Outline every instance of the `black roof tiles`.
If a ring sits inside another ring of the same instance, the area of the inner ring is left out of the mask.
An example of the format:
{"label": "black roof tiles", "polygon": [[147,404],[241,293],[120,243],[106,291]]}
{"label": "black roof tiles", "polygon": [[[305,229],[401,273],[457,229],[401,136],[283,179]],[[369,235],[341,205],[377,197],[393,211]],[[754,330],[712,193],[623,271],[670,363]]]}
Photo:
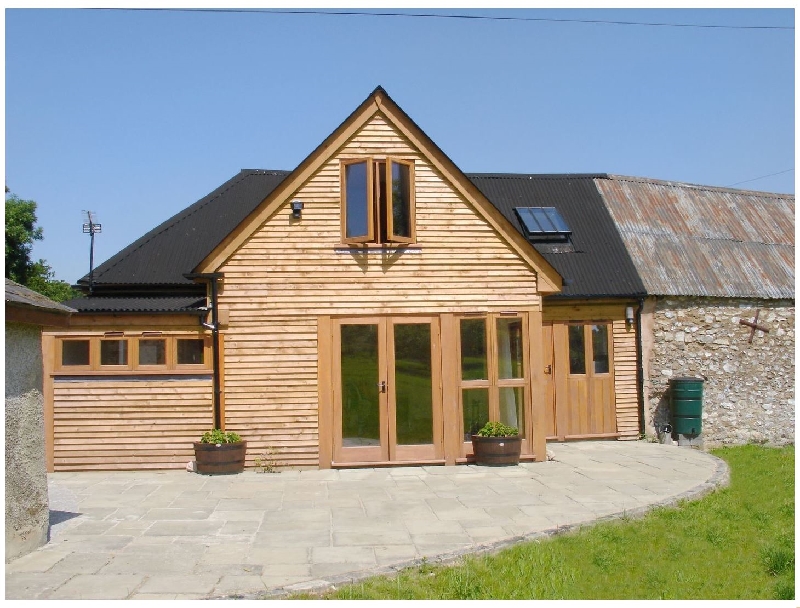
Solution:
{"label": "black roof tiles", "polygon": [[[208,195],[161,224],[96,268],[94,274],[95,296],[73,300],[68,304],[84,312],[176,312],[196,310],[199,295],[185,293],[185,289],[197,285],[185,277],[280,184],[289,171],[243,170]],[[594,178],[606,178],[604,174],[493,174],[466,174],[474,184],[520,233],[524,233],[513,208],[520,206],[553,206],[560,212],[572,230],[571,247],[554,248],[546,244],[532,244],[565,280],[562,292],[557,297],[629,296],[643,294],[644,289],[613,222],[598,192]],[[85,287],[88,283],[88,275],[78,282]],[[150,292],[165,297],[150,297],[141,292]],[[204,288],[197,286],[198,294]]]}
{"label": "black roof tiles", "polygon": [[206,301],[204,296],[192,295],[188,296],[140,297],[125,297],[109,296],[77,298],[64,303],[82,312],[101,312],[108,313],[112,312],[135,313],[201,313],[200,307],[205,306]]}
{"label": "black roof tiles", "polygon": [[466,174],[471,181],[520,233],[525,234],[514,211],[515,207],[555,207],[572,230],[571,247],[557,247],[537,243],[533,245],[564,279],[563,291],[552,297],[615,297],[644,295],[645,290],[615,225],[596,187],[595,180],[607,178],[606,174],[515,174],[493,173],[489,174]]}
{"label": "black roof tiles", "polygon": [[[231,232],[237,227],[290,172],[285,171],[243,170],[209,194],[164,222],[94,269],[94,285],[99,288],[106,286],[186,286],[194,283],[182,275],[190,272]],[[79,285],[88,286],[90,276],[86,275],[78,281]]]}

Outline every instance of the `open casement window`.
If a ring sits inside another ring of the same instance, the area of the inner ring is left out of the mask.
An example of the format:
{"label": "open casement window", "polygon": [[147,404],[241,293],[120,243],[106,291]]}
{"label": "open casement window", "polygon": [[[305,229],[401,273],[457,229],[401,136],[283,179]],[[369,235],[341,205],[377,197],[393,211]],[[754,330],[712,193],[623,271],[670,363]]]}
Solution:
{"label": "open casement window", "polygon": [[410,161],[390,157],[385,159],[363,159],[343,160],[341,165],[342,219],[342,242],[350,244],[414,243],[415,237],[414,164]]}

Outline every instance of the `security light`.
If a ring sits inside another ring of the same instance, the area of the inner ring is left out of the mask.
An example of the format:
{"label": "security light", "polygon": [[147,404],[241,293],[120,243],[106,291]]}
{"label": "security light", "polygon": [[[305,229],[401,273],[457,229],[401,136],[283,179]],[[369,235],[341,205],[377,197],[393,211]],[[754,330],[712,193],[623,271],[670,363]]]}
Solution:
{"label": "security light", "polygon": [[294,219],[301,219],[301,215],[304,205],[302,201],[298,200],[291,201],[292,214]]}

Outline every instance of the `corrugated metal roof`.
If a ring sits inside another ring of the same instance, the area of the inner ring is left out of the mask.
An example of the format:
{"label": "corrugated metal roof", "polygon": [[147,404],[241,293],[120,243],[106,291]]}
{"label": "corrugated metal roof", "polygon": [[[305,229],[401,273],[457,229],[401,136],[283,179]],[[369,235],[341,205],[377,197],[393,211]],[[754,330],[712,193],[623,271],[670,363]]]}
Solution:
{"label": "corrugated metal roof", "polygon": [[5,279],[5,302],[11,304],[31,308],[40,309],[44,311],[68,314],[76,311],[75,309],[63,304],[58,303],[49,298],[13,281],[9,279]]}
{"label": "corrugated metal roof", "polygon": [[[158,226],[94,269],[94,282],[97,287],[119,285],[191,285],[192,281],[187,280],[182,274],[190,272],[272,192],[290,172],[286,171],[243,170],[211,193]],[[78,281],[80,285],[88,285],[90,279],[87,275]]]}
{"label": "corrugated metal roof", "polygon": [[649,294],[728,297],[794,298],[794,196],[611,175],[595,181]]}
{"label": "corrugated metal roof", "polygon": [[611,297],[643,295],[644,287],[596,187],[594,178],[604,178],[605,174],[467,174],[467,176],[523,236],[524,232],[514,211],[514,207],[543,206],[556,207],[572,231],[572,248],[560,248],[563,253],[554,253],[552,247],[538,244],[533,245],[564,279],[563,291],[557,297]]}
{"label": "corrugated metal roof", "polygon": [[135,313],[190,313],[199,312],[199,307],[206,305],[205,297],[191,296],[159,297],[115,297],[103,296],[101,297],[93,297],[77,298],[69,301],[68,305],[82,312],[112,312]]}

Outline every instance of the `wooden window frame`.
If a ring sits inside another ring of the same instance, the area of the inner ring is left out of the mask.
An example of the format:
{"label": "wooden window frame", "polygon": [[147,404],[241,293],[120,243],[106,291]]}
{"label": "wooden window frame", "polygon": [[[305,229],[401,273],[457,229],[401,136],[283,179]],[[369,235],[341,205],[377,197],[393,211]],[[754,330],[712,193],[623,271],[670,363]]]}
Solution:
{"label": "wooden window frame", "polygon": [[[364,244],[375,242],[376,237],[375,235],[374,192],[373,176],[374,174],[374,161],[371,157],[363,158],[342,160],[340,165],[341,195],[341,232],[342,242],[346,244]],[[347,190],[346,169],[349,165],[366,164],[366,170],[367,182],[366,187],[367,209],[367,234],[363,236],[347,237]]]}
{"label": "wooden window frame", "polygon": [[[467,389],[488,388],[489,404],[489,421],[496,421],[500,420],[500,389],[522,387],[523,391],[523,411],[525,415],[522,428],[518,428],[524,440],[530,442],[529,431],[530,406],[532,397],[530,365],[528,315],[524,313],[505,314],[501,313],[487,313],[479,315],[457,315],[458,328],[457,337],[457,352],[461,354],[461,336],[460,325],[462,320],[469,319],[483,319],[486,325],[487,371],[488,378],[479,380],[463,380],[460,360],[458,372],[460,437],[464,438],[463,403],[463,391]],[[523,343],[522,347],[523,367],[523,378],[499,378],[499,359],[497,351],[497,320],[505,318],[517,318],[522,320]]]}
{"label": "wooden window frame", "polygon": [[[387,186],[385,211],[387,218],[387,241],[391,243],[414,244],[416,235],[415,224],[415,185],[414,162],[412,161],[391,157],[387,157],[385,160],[386,182]],[[393,219],[393,209],[392,190],[390,186],[392,182],[392,163],[399,165],[408,167],[409,175],[409,195],[408,208],[409,218],[409,229],[410,235],[407,237],[399,236],[394,233]]]}
{"label": "wooden window frame", "polygon": [[[212,368],[212,352],[211,337],[203,334],[182,333],[178,334],[145,335],[149,332],[133,332],[118,336],[86,335],[54,335],[56,345],[54,349],[55,363],[53,370],[56,375],[106,375],[140,373],[145,374],[185,373],[210,372]],[[100,342],[109,340],[126,340],[128,344],[128,363],[124,365],[100,365]],[[165,364],[157,365],[139,365],[139,340],[165,339]],[[203,364],[177,364],[177,339],[203,340]],[[69,341],[89,341],[89,365],[63,365],[63,343]]]}
{"label": "wooden window frame", "polygon": [[[613,377],[614,373],[613,348],[613,321],[609,320],[594,320],[590,321],[571,321],[566,324],[568,329],[571,326],[579,326],[583,328],[584,348],[584,356],[585,362],[584,373],[573,374],[568,367],[567,372],[567,377]],[[608,366],[609,372],[594,372],[594,347],[591,326],[606,326]],[[567,339],[567,357],[569,357],[569,344]]]}
{"label": "wooden window frame", "polygon": [[[344,159],[340,160],[340,180],[341,240],[343,244],[352,245],[410,245],[416,243],[416,229],[415,164],[413,160],[390,156],[384,157],[369,157]],[[347,237],[347,191],[346,168],[356,164],[366,164],[367,186],[367,220],[368,226],[366,235],[351,237]],[[408,168],[409,184],[409,196],[408,207],[410,236],[395,235],[393,222],[392,175],[392,164],[402,165]],[[385,200],[381,204],[380,189],[382,180],[376,179],[382,163],[386,188]],[[385,218],[386,234],[382,239],[381,225]]]}
{"label": "wooden window frame", "polygon": [[[138,356],[138,348],[133,347],[130,336],[119,335],[119,336],[98,337],[97,341],[97,345],[96,349],[97,353],[98,369],[101,371],[128,371],[133,369],[134,357],[134,350],[136,350],[136,356]],[[124,364],[102,364],[102,344],[105,342],[116,342],[126,342],[126,350],[127,362]],[[91,343],[90,345],[90,360],[91,358]]]}
{"label": "wooden window frame", "polygon": [[[54,368],[59,371],[64,370],[74,370],[77,372],[90,371],[94,368],[92,359],[95,353],[98,349],[92,345],[92,338],[83,336],[75,336],[56,340],[55,357],[55,364]],[[70,341],[84,341],[89,342],[89,365],[63,365],[63,343]]]}
{"label": "wooden window frame", "polygon": [[172,361],[176,370],[203,370],[212,368],[210,364],[212,355],[211,339],[207,336],[202,336],[203,344],[203,364],[182,364],[178,363],[178,340],[198,340],[202,338],[198,337],[180,336],[175,336],[172,341],[174,351]]}
{"label": "wooden window frame", "polygon": [[[168,368],[169,364],[172,359],[171,352],[176,339],[170,339],[170,336],[151,336],[140,336],[134,340],[136,354],[135,365],[138,370],[162,370]],[[139,360],[140,350],[139,348],[140,342],[144,340],[152,341],[159,340],[165,341],[165,364],[141,364]]]}

